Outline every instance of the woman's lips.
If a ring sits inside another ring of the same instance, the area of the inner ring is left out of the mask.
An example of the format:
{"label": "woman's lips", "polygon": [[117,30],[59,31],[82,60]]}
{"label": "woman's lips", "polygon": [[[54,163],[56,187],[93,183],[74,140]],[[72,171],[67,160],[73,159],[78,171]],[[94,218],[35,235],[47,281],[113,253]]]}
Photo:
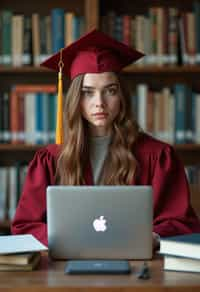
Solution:
{"label": "woman's lips", "polygon": [[98,118],[102,118],[102,119],[107,117],[109,115],[106,113],[96,113],[94,114],[93,115],[93,116]]}

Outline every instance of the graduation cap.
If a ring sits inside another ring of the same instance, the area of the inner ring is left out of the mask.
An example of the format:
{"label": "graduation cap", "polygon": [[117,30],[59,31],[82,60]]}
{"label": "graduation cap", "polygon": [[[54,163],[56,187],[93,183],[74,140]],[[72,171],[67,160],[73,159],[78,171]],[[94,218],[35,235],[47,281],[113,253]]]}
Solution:
{"label": "graduation cap", "polygon": [[56,139],[56,144],[60,144],[63,142],[62,112],[62,73],[71,79],[73,79],[80,74],[91,73],[114,72],[119,72],[126,66],[136,61],[145,55],[144,54],[114,39],[106,34],[94,29],[70,45],[64,48],[43,62],[41,65],[59,72],[58,77],[58,99],[57,116]]}

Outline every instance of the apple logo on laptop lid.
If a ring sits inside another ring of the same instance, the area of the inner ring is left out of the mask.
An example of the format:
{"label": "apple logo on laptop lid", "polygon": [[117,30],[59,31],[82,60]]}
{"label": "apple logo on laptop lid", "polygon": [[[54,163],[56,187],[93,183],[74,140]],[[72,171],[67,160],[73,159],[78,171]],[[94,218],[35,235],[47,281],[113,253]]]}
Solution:
{"label": "apple logo on laptop lid", "polygon": [[93,226],[95,231],[98,232],[105,232],[107,230],[107,226],[106,224],[107,220],[103,217],[105,216],[100,216],[100,217],[95,219],[93,222]]}

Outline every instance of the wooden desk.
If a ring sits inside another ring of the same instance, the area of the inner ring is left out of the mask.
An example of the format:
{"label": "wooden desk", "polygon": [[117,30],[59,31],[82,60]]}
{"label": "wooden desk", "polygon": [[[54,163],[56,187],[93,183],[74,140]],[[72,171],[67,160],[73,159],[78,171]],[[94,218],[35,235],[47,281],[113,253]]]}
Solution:
{"label": "wooden desk", "polygon": [[183,292],[190,291],[195,292],[200,291],[200,274],[191,273],[167,272],[162,271],[162,259],[157,259],[148,262],[151,272],[151,279],[147,280],[139,280],[136,275],[142,263],[141,261],[135,261],[131,263],[133,267],[133,272],[129,275],[112,276],[106,275],[100,275],[72,276],[64,275],[64,270],[65,262],[61,261],[53,262],[49,260],[46,256],[43,256],[38,270],[30,272],[0,272],[0,291],[3,292],[45,292],[43,291],[58,292],[62,291],[69,292],[98,292],[102,291],[105,292],[111,291],[116,292],[130,292],[134,291],[143,292],[158,292],[162,291],[173,292]]}

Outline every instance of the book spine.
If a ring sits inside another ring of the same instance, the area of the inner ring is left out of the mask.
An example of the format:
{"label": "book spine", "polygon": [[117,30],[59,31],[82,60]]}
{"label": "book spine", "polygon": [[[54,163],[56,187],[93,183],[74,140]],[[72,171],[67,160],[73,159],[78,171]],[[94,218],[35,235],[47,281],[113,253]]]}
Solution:
{"label": "book spine", "polygon": [[56,121],[56,95],[54,94],[49,94],[48,96],[49,100],[49,104],[48,119],[49,123],[48,124],[49,137],[49,141],[50,143],[54,143],[55,139],[55,135]]}
{"label": "book spine", "polygon": [[11,139],[11,143],[15,144],[19,142],[20,142],[19,139],[19,99],[16,93],[15,93],[13,89],[11,92],[10,101],[10,121]]}
{"label": "book spine", "polygon": [[148,89],[147,84],[139,84],[137,87],[138,105],[138,122],[141,127],[145,132],[146,129],[146,115],[147,97]]}
{"label": "book spine", "polygon": [[29,65],[33,64],[32,55],[32,30],[31,21],[31,17],[27,16],[24,16],[24,23],[23,40],[23,54],[22,58],[24,66],[25,65]]}
{"label": "book spine", "polygon": [[14,216],[17,204],[17,175],[16,168],[15,166],[11,166],[8,168],[9,174],[9,200],[8,207],[9,205],[8,212],[8,216],[10,220],[12,220]]}
{"label": "book spine", "polygon": [[175,100],[175,143],[179,144],[184,143],[185,143],[185,141],[186,135],[185,137],[186,131],[186,112],[185,114],[187,104],[186,103],[186,97],[187,99],[186,92],[186,86],[183,84],[177,84],[174,86]]}
{"label": "book spine", "polygon": [[73,40],[76,41],[79,37],[80,39],[80,18],[79,16],[74,14],[73,21]]}
{"label": "book spine", "polygon": [[178,34],[178,13],[177,8],[173,7],[170,7],[169,10],[169,26],[168,41],[169,45],[168,49],[169,53],[169,63],[172,64],[177,64],[177,52]]}
{"label": "book spine", "polygon": [[36,132],[36,143],[39,144],[43,144],[43,126],[44,128],[43,119],[43,107],[42,94],[43,93],[39,92],[35,94],[36,102],[36,126],[35,124]]}
{"label": "book spine", "polygon": [[4,108],[3,97],[3,93],[0,93],[0,143],[3,143],[4,142],[3,138],[4,124],[4,116],[3,118],[4,114]]}
{"label": "book spine", "polygon": [[2,63],[5,65],[11,65],[12,61],[11,52],[12,44],[11,46],[11,41],[12,25],[11,27],[12,19],[12,12],[9,10],[3,10],[2,13]]}
{"label": "book spine", "polygon": [[25,138],[25,142],[28,143],[32,144],[36,143],[36,136],[35,129],[36,121],[35,123],[36,115],[36,109],[35,102],[36,98],[35,97],[35,93],[30,93],[32,92],[24,94],[25,111],[24,116]]}
{"label": "book spine", "polygon": [[54,54],[62,48],[64,48],[64,10],[60,8],[54,8],[56,9],[52,9],[51,13],[52,27],[52,48]]}
{"label": "book spine", "polygon": [[69,45],[74,41],[73,36],[73,23],[74,13],[72,12],[66,12],[65,15],[65,46],[68,46]]}
{"label": "book spine", "polygon": [[129,15],[123,15],[123,42],[128,45],[131,46],[131,16]]}
{"label": "book spine", "polygon": [[2,136],[4,143],[9,143],[11,141],[11,137],[10,122],[10,97],[8,93],[6,92],[4,92],[2,98],[3,96],[3,138]]}
{"label": "book spine", "polygon": [[3,63],[3,22],[2,11],[0,11],[0,65],[4,64]]}
{"label": "book spine", "polygon": [[0,220],[5,220],[7,216],[7,168],[5,167],[0,167]]}
{"label": "book spine", "polygon": [[42,62],[47,59],[48,55],[47,48],[47,39],[46,22],[46,17],[44,16],[40,16],[40,25],[39,23],[40,27],[40,62]]}
{"label": "book spine", "polygon": [[199,31],[200,25],[200,2],[198,1],[194,1],[193,3],[193,7],[195,18],[195,33],[196,49],[196,63],[199,64],[200,64],[200,29]]}
{"label": "book spine", "polygon": [[115,18],[115,22],[114,33],[113,37],[117,40],[121,42],[123,41],[123,19],[121,15],[116,15]]}
{"label": "book spine", "polygon": [[38,13],[33,13],[32,16],[32,42],[33,58],[33,62],[35,66],[39,65],[40,63],[40,27],[39,22],[40,24],[40,18]]}

